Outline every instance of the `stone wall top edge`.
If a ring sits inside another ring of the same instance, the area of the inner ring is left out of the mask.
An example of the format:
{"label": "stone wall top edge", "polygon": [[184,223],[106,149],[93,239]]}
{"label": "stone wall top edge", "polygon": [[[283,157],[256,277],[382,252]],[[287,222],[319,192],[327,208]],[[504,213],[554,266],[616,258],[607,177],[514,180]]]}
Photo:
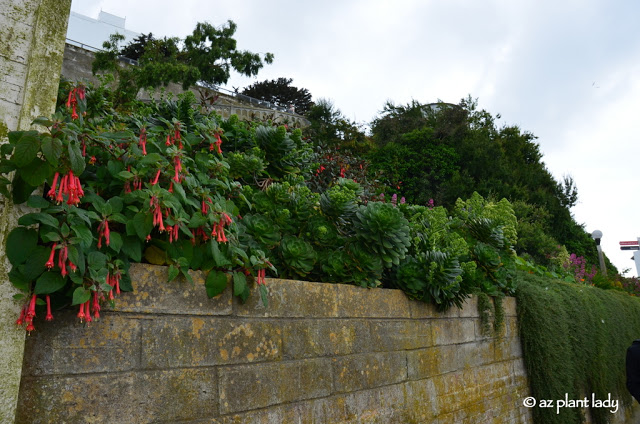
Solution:
{"label": "stone wall top edge", "polygon": [[[145,264],[132,264],[130,272],[134,288],[139,287],[146,293],[125,294],[132,298],[147,297],[146,291],[152,294],[150,298],[141,300],[145,308],[127,308],[122,306],[133,306],[138,300],[126,300],[121,297],[116,302],[116,310],[123,312],[186,314],[194,313],[210,315],[204,310],[211,306],[220,310],[211,315],[230,315],[247,317],[284,318],[333,318],[431,319],[474,318],[478,317],[476,297],[470,298],[461,309],[454,307],[444,312],[438,312],[432,305],[407,298],[401,290],[382,288],[366,288],[345,284],[337,284],[275,278],[266,278],[266,285],[269,291],[269,306],[265,308],[262,304],[257,287],[251,283],[252,291],[247,304],[239,304],[231,310],[231,283],[222,295],[213,299],[208,299],[203,286],[207,274],[200,271],[191,272],[196,284],[194,287],[185,281],[180,289],[175,282],[166,282],[167,270],[164,266]],[[170,303],[171,309],[155,311],[157,305],[152,299],[159,300],[175,290],[182,295],[171,294]],[[515,298],[506,297],[504,303],[506,316],[515,316]],[[196,299],[188,300],[188,291],[203,301],[195,307],[186,307],[188,302],[193,303]],[[185,302],[185,309],[180,307],[180,302]],[[138,280],[146,282],[143,286]]]}

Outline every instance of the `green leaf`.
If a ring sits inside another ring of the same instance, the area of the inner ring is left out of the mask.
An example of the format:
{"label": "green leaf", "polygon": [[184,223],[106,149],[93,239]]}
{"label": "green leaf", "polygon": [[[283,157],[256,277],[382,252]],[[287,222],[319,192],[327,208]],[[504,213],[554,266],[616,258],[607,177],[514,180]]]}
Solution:
{"label": "green leaf", "polygon": [[122,237],[119,233],[115,232],[110,232],[110,242],[109,247],[115,251],[117,253],[119,253],[123,245],[123,241]]}
{"label": "green leaf", "polygon": [[207,223],[208,221],[206,217],[199,211],[198,211],[194,213],[189,222],[189,228],[197,228]]}
{"label": "green leaf", "polygon": [[47,231],[49,232],[44,232],[41,234],[41,238],[44,243],[57,242],[59,242],[61,239],[60,235],[56,232],[52,231]]}
{"label": "green leaf", "polygon": [[74,225],[72,229],[76,235],[80,240],[80,244],[84,249],[88,249],[91,245],[93,241],[93,234],[89,228],[83,225]]}
{"label": "green leaf", "polygon": [[72,305],[78,305],[86,302],[90,300],[91,296],[91,291],[86,289],[83,287],[78,287],[73,291],[73,296]]}
{"label": "green leaf", "polygon": [[133,288],[131,280],[128,273],[124,273],[121,278],[120,283],[120,287],[121,291],[132,292]]}
{"label": "green leaf", "polygon": [[217,242],[211,239],[210,244],[210,250],[213,258],[215,262],[217,267],[223,267],[232,264],[228,259],[220,250]]}
{"label": "green leaf", "polygon": [[259,288],[262,301],[265,308],[268,307],[268,292],[267,288],[263,285],[260,285]]}
{"label": "green leaf", "polygon": [[150,153],[141,159],[138,163],[142,165],[153,164],[155,164],[166,161],[166,160],[163,156],[158,153]]}
{"label": "green leaf", "polygon": [[40,149],[40,140],[37,135],[38,132],[30,131],[25,133],[24,133],[17,143],[13,155],[12,160],[15,165],[19,167],[23,167],[30,163],[35,159],[37,154]]}
{"label": "green leaf", "polygon": [[27,278],[19,271],[17,267],[14,267],[8,274],[10,282],[14,286],[20,290],[24,291],[28,291],[30,287],[31,280]]}
{"label": "green leaf", "polygon": [[118,177],[123,180],[127,180],[133,178],[134,176],[134,174],[128,171],[122,171],[118,173],[117,176]]}
{"label": "green leaf", "polygon": [[32,208],[44,209],[50,206],[50,203],[46,199],[41,196],[37,196],[33,195],[35,196],[30,196],[28,200],[27,201],[27,205]]}
{"label": "green leaf", "polygon": [[29,185],[22,177],[19,169],[15,174],[12,183],[12,199],[14,204],[20,204],[26,202],[29,197],[37,187]]}
{"label": "green leaf", "polygon": [[21,216],[18,221],[18,224],[26,226],[32,225],[38,223],[40,223],[51,226],[55,228],[59,228],[60,224],[56,218],[46,213],[39,212],[37,213],[31,213]]}
{"label": "green leaf", "polygon": [[68,148],[69,158],[72,170],[76,176],[81,175],[85,168],[86,164],[83,156],[81,151],[79,147],[76,143],[69,143]]}
{"label": "green leaf", "polygon": [[37,125],[45,126],[46,127],[50,127],[53,125],[53,121],[43,116],[42,116],[33,120],[32,124]]}
{"label": "green leaf", "polygon": [[124,204],[122,198],[116,196],[111,198],[107,201],[108,206],[109,204],[111,208],[109,215],[121,212]]}
{"label": "green leaf", "polygon": [[212,298],[222,293],[226,289],[228,281],[227,274],[221,271],[213,270],[209,272],[205,281],[205,286],[208,297]]}
{"label": "green leaf", "polygon": [[[247,282],[246,277],[244,273],[238,272],[234,272],[233,275],[234,291],[234,295],[242,297],[248,290]],[[246,295],[248,296],[248,292]],[[246,298],[242,299],[245,300]]]}
{"label": "green leaf", "polygon": [[142,245],[141,241],[137,238],[133,236],[126,236],[123,238],[123,242],[121,250],[130,257],[133,262],[140,262],[142,258]]}
{"label": "green leaf", "polygon": [[35,294],[48,294],[53,293],[63,288],[66,283],[66,279],[57,272],[50,271],[44,273],[37,279],[34,291]]}
{"label": "green leaf", "polygon": [[14,267],[25,262],[36,247],[38,240],[38,234],[36,230],[24,228],[25,227],[16,227],[8,234],[6,241],[6,253],[9,260]]}
{"label": "green leaf", "polygon": [[78,267],[80,274],[84,275],[85,269],[85,265],[84,256],[81,250],[74,245],[70,245],[68,251],[68,259],[74,264]]}
{"label": "green leaf", "polygon": [[106,268],[107,256],[101,252],[93,251],[88,254],[87,258],[87,262],[90,268],[97,270]]}
{"label": "green leaf", "polygon": [[48,136],[45,136],[43,140],[41,147],[41,149],[46,159],[53,167],[58,167],[59,159],[62,154],[62,143],[59,139],[55,139]]}
{"label": "green leaf", "polygon": [[153,216],[149,213],[139,212],[133,217],[132,224],[136,233],[141,240],[145,240],[147,235],[150,234],[153,227]]}
{"label": "green leaf", "polygon": [[168,280],[169,282],[174,280],[180,273],[180,272],[179,268],[175,267],[174,265],[170,265],[169,267],[168,274]]}
{"label": "green leaf", "polygon": [[46,270],[46,263],[49,257],[51,249],[43,246],[36,246],[25,263],[19,266],[18,269],[22,275],[29,280],[34,280]]}

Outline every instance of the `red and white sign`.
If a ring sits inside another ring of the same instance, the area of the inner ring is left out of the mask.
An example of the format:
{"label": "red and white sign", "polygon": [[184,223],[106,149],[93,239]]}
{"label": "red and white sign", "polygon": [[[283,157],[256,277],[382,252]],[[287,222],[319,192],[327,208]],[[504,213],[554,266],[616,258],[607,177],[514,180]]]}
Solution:
{"label": "red and white sign", "polygon": [[628,246],[639,245],[639,242],[637,241],[621,241],[618,243],[622,246]]}

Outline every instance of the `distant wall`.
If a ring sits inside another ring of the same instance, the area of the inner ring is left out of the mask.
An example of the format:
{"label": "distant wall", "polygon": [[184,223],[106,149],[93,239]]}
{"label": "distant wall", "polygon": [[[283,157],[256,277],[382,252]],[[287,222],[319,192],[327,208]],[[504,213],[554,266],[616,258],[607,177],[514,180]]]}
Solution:
{"label": "distant wall", "polygon": [[255,292],[244,306],[232,298],[230,289],[212,300],[206,297],[201,273],[194,273],[195,287],[183,282],[167,283],[167,268],[133,264],[131,271],[135,292],[124,294],[117,299],[117,308],[86,329],[71,312],[57,314],[54,323],[41,322],[27,342],[19,402],[17,423],[145,423],[152,422],[211,423],[410,423],[459,423],[463,422],[528,423],[531,415],[521,404],[529,392],[517,332],[514,298],[505,299],[506,327],[500,338],[482,336],[475,298],[462,309],[438,314],[430,305],[411,301],[400,291],[270,279],[269,308],[264,308]]}
{"label": "distant wall", "polygon": [[[242,120],[271,120],[278,123],[286,123],[303,127],[309,125],[308,119],[293,113],[283,112],[268,108],[259,107],[243,102],[232,96],[199,87],[193,87],[192,90],[199,100],[203,94],[210,96],[218,96],[213,104],[206,103],[225,119],[235,113]],[[62,75],[66,78],[73,81],[86,81],[94,84],[98,83],[98,79],[93,75],[91,70],[94,57],[93,52],[81,47],[66,43],[62,71]],[[176,95],[183,92],[182,87],[177,84],[169,84],[163,91]],[[151,94],[143,92],[140,97],[147,100],[152,96],[157,98],[158,94]]]}

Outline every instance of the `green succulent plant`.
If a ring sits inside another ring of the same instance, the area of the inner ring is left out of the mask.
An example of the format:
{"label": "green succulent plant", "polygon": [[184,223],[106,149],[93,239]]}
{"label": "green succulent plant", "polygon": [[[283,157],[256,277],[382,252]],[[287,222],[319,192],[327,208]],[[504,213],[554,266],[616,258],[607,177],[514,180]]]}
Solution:
{"label": "green succulent plant", "polygon": [[263,246],[265,250],[269,250],[275,247],[280,242],[281,236],[279,229],[269,218],[263,215],[247,215],[240,221],[244,227],[246,232],[253,237],[253,239],[259,244],[259,248]]}
{"label": "green succulent plant", "polygon": [[385,267],[390,268],[394,265],[398,265],[405,256],[410,245],[410,234],[408,222],[401,212],[390,203],[370,202],[366,205],[361,205],[357,210],[353,225],[358,240],[370,250],[380,256]]}
{"label": "green succulent plant", "polygon": [[400,264],[396,271],[395,285],[406,293],[409,297],[426,302],[433,302],[439,310],[445,310],[453,306],[461,307],[465,300],[470,294],[471,290],[469,286],[463,283],[461,276],[462,270],[457,259],[446,253],[434,251],[430,251],[417,258],[409,257]]}
{"label": "green succulent plant", "polygon": [[285,276],[297,276],[304,277],[312,271],[316,261],[316,253],[311,244],[300,238],[291,236],[285,236],[282,240],[279,249],[283,264],[282,274]]}

